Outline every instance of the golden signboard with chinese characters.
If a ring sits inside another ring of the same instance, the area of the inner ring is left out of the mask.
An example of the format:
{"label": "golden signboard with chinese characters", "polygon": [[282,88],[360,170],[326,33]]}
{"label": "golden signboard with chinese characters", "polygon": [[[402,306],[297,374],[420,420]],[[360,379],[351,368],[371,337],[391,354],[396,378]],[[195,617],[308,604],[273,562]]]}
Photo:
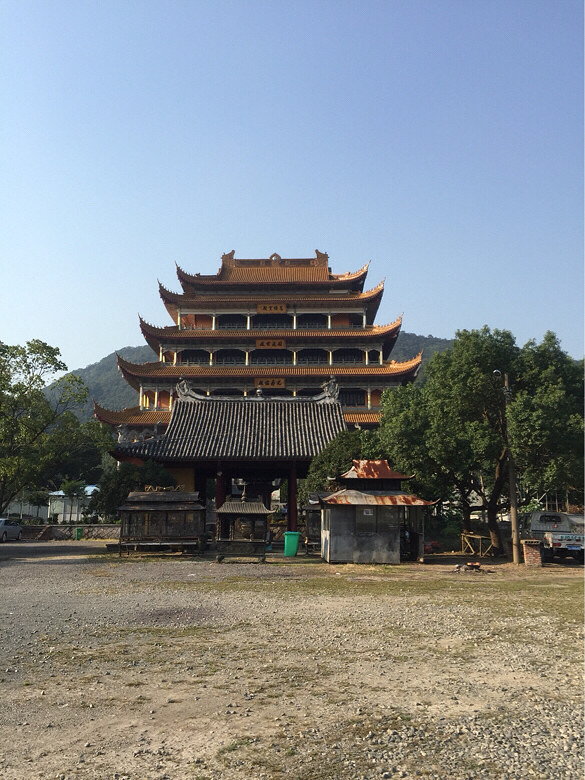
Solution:
{"label": "golden signboard with chinese characters", "polygon": [[285,378],[255,378],[254,383],[256,388],[285,388]]}
{"label": "golden signboard with chinese characters", "polygon": [[286,304],[276,303],[257,303],[257,313],[281,313],[285,314],[287,312],[287,308]]}
{"label": "golden signboard with chinese characters", "polygon": [[285,349],[285,339],[278,339],[266,338],[264,339],[257,339],[255,343],[257,349]]}

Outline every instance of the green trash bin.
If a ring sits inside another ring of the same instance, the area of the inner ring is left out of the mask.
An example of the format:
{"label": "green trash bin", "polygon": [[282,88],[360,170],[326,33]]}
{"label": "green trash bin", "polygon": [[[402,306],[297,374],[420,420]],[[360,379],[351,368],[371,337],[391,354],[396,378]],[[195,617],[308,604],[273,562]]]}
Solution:
{"label": "green trash bin", "polygon": [[75,530],[75,539],[77,540],[81,540],[83,535],[83,528],[81,527],[76,527]]}
{"label": "green trash bin", "polygon": [[300,534],[299,532],[285,532],[284,537],[284,556],[289,557],[294,557],[297,553]]}

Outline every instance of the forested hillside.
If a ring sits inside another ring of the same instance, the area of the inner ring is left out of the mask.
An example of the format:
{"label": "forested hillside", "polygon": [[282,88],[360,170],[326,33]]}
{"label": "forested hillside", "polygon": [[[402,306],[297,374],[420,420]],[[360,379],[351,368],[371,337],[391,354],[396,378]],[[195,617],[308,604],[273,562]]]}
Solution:
{"label": "forested hillside", "polygon": [[98,362],[72,372],[80,377],[89,389],[89,398],[83,411],[83,419],[89,419],[93,418],[93,400],[105,408],[116,410],[137,405],[138,399],[138,394],[131,386],[127,384],[117,369],[116,354],[119,354],[128,361],[136,363],[152,362],[158,359],[150,347],[146,345],[138,347],[124,347],[108,355]]}
{"label": "forested hillside", "polygon": [[[137,405],[137,392],[126,383],[117,369],[115,351],[98,362],[72,372],[82,378],[89,389],[89,399],[83,411],[82,419],[90,419],[93,415],[93,400],[104,407],[117,410]],[[392,354],[393,359],[400,361],[410,359],[423,350],[423,366],[434,353],[450,348],[452,342],[450,340],[401,332]],[[155,361],[157,357],[149,346],[123,347],[116,352],[130,362],[139,363]]]}

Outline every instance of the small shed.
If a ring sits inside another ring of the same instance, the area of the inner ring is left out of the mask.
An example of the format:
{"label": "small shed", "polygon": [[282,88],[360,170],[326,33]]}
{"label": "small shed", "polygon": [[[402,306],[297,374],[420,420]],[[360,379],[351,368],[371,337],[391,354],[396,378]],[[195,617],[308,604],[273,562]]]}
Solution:
{"label": "small shed", "polygon": [[321,544],[321,555],[327,562],[380,563],[398,563],[402,560],[423,560],[424,520],[426,508],[434,503],[404,492],[402,488],[402,481],[410,478],[392,470],[386,460],[355,460],[351,469],[339,478],[345,484],[344,488],[322,499]]}
{"label": "small shed", "polygon": [[119,507],[121,520],[120,537],[120,548],[131,549],[145,548],[176,549],[195,549],[202,550],[205,546],[205,510],[198,500],[199,494],[195,492],[187,492],[182,490],[162,488],[142,491],[134,491],[129,494],[124,504]]}
{"label": "small shed", "polygon": [[218,517],[216,546],[217,554],[217,561],[221,562],[226,556],[239,557],[255,557],[264,562],[265,557],[268,527],[267,518],[272,513],[260,500],[254,501],[246,501],[244,494],[241,499],[228,499],[217,510]]}

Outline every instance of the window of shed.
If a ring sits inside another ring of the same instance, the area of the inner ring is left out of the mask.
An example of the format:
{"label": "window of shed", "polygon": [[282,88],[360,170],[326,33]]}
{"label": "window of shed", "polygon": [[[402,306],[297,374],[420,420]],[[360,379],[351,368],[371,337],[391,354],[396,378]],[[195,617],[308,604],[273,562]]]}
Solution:
{"label": "window of shed", "polygon": [[404,519],[404,510],[402,507],[390,506],[384,506],[380,508],[378,518],[378,529],[387,531],[391,528],[398,528]]}
{"label": "window of shed", "polygon": [[356,534],[371,534],[376,532],[376,527],[375,516],[373,508],[364,508],[356,510]]}

